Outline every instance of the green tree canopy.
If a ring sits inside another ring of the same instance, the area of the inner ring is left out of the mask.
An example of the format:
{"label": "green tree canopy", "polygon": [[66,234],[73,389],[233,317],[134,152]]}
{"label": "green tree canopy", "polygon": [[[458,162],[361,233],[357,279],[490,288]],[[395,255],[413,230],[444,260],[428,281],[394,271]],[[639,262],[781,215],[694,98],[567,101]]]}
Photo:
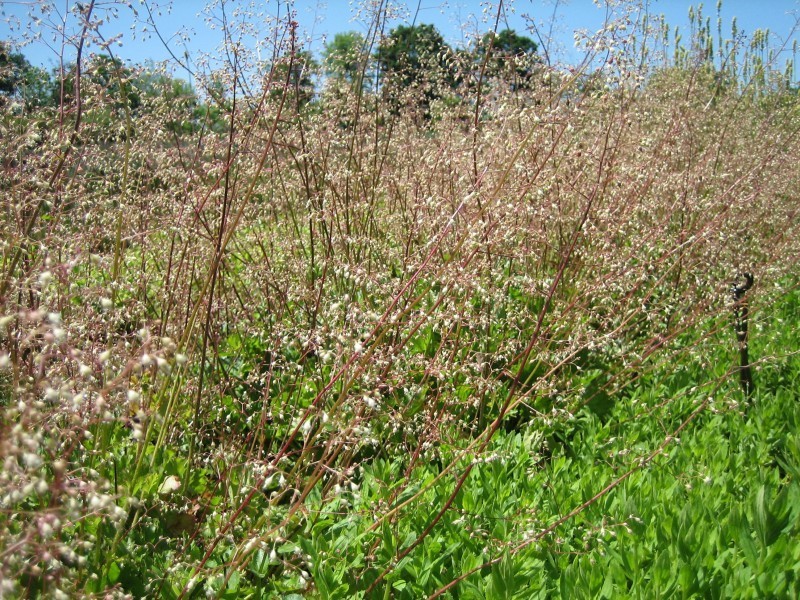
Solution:
{"label": "green tree canopy", "polygon": [[13,51],[10,44],[5,41],[0,41],[0,93],[6,96],[13,95],[24,80],[25,71],[31,67],[26,58],[21,53]]}
{"label": "green tree canopy", "polygon": [[353,31],[336,34],[331,42],[326,44],[322,54],[326,74],[352,82],[357,81],[364,69],[364,51],[365,39],[360,33]]}
{"label": "green tree canopy", "polygon": [[[114,108],[121,108],[126,104],[132,109],[138,108],[142,101],[142,92],[133,85],[133,71],[119,59],[104,55],[95,55],[84,65],[81,71],[81,85],[88,83],[104,93],[108,98],[113,99]],[[65,73],[63,84],[57,80],[53,83],[51,95],[53,100],[57,105],[63,102],[72,102],[75,88],[76,65],[74,63]]]}
{"label": "green tree canopy", "polygon": [[22,53],[13,51],[10,43],[0,40],[0,105],[4,103],[7,97],[16,96],[20,98],[27,109],[49,104],[52,85],[52,79],[49,73],[40,67],[32,66]]}
{"label": "green tree canopy", "polygon": [[276,87],[276,95],[284,92],[283,84],[288,84],[286,91],[299,108],[313,99],[315,90],[313,76],[319,67],[312,54],[305,50],[297,51],[293,56],[286,55],[277,62],[274,67],[275,71],[273,80]]}
{"label": "green tree canopy", "polygon": [[413,26],[400,26],[392,30],[387,38],[380,43],[376,55],[379,67],[391,83],[404,87],[443,81],[452,85],[456,82],[449,67],[452,51],[436,28],[429,23]]}
{"label": "green tree canopy", "polygon": [[478,60],[484,61],[487,52],[491,53],[487,65],[487,71],[490,76],[501,78],[510,81],[513,86],[525,85],[529,82],[538,60],[537,52],[538,46],[531,38],[517,34],[514,29],[505,29],[498,33],[490,32],[483,37],[477,49]]}
{"label": "green tree canopy", "polygon": [[168,129],[180,133],[189,133],[198,129],[204,120],[204,116],[209,112],[206,106],[201,104],[192,85],[186,81],[175,77],[156,68],[151,64],[140,70],[133,76],[132,83],[135,90],[142,95],[143,104],[140,110],[145,111],[150,109],[149,102],[153,99],[160,99],[169,109],[165,123]]}
{"label": "green tree canopy", "polygon": [[482,41],[482,46],[487,49],[493,38],[495,39],[492,45],[493,52],[496,56],[509,57],[514,57],[531,55],[537,52],[538,46],[530,37],[518,35],[513,29],[505,29],[495,35],[494,32],[486,34]]}

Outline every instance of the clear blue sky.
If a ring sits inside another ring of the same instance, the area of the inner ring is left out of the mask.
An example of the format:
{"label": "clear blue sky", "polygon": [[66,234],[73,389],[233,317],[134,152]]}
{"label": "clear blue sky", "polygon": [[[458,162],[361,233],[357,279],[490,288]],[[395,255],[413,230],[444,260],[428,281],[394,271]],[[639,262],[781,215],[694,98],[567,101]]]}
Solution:
{"label": "clear blue sky", "polygon": [[[507,3],[501,28],[510,27],[523,34],[531,18],[545,33],[553,22],[553,48],[564,62],[576,62],[580,56],[574,49],[573,32],[582,27],[594,32],[602,25],[606,12],[591,0],[517,0]],[[416,23],[434,23],[452,46],[465,46],[468,32],[485,32],[491,28],[491,19],[485,14],[479,0],[409,0],[396,3],[408,7],[392,24],[409,23],[416,16]],[[183,56],[184,48],[174,34],[182,29],[191,35],[187,44],[191,57],[201,51],[213,52],[221,39],[219,30],[211,30],[202,12],[207,2],[200,0],[147,0],[151,8],[161,7],[161,16],[154,16],[160,32],[177,55]],[[722,0],[722,29],[724,37],[729,37],[731,20],[735,15],[740,30],[750,33],[759,28],[768,29],[778,38],[785,39],[791,35],[800,15],[800,0]],[[351,30],[366,32],[366,24],[354,18],[353,5],[361,3],[344,0],[297,0],[292,4],[304,38],[312,51],[319,54],[326,39],[331,39],[335,33]],[[48,67],[57,64],[58,56],[49,33],[28,16],[32,8],[35,15],[41,15],[37,0],[0,0],[0,39],[17,38],[25,31],[44,31],[42,38],[21,50],[32,63]],[[135,20],[130,10],[120,5],[117,19],[106,13],[107,21],[99,29],[106,39],[121,33],[121,45],[113,44],[112,49],[118,57],[133,62],[168,59],[169,55],[164,46],[155,36],[133,38],[131,27]],[[664,14],[670,26],[688,27],[688,7],[700,4],[686,0],[649,0],[650,14]],[[260,0],[252,3],[267,16],[286,15],[287,0]],[[75,0],[54,0],[49,3],[59,11],[41,20],[55,24],[67,8],[75,4]],[[711,17],[712,28],[716,30],[717,11],[716,0],[704,2],[703,15]],[[247,2],[226,0],[229,15]],[[248,21],[260,35],[263,21],[255,18]],[[106,0],[96,2],[100,11],[117,4]],[[146,15],[146,9],[134,0],[141,21]]]}

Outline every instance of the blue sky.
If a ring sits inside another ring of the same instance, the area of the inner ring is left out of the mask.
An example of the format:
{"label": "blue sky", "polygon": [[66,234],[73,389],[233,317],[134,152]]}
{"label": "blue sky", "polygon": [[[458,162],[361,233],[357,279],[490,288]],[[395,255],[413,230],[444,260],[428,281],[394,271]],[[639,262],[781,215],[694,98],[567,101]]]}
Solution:
{"label": "blue sky", "polygon": [[[602,24],[607,11],[591,0],[516,0],[506,4],[501,27],[510,27],[522,33],[531,22],[553,35],[552,49],[563,62],[576,62],[581,57],[574,49],[573,32],[581,27],[595,32]],[[466,45],[468,32],[485,32],[491,28],[488,17],[482,11],[488,3],[477,0],[409,0],[404,14],[391,24],[409,23],[416,16],[416,23],[434,23],[453,47]],[[159,5],[161,14],[155,18],[161,34],[177,55],[182,55],[185,49],[174,36],[180,29],[191,35],[187,45],[191,55],[204,51],[213,52],[221,40],[219,30],[210,30],[201,11],[208,3],[204,0],[147,0],[154,13]],[[740,30],[750,33],[759,28],[767,28],[776,35],[773,41],[789,38],[800,17],[800,0],[722,0],[722,36],[729,36],[731,19],[735,16]],[[366,24],[354,18],[353,5],[360,3],[344,0],[296,0],[293,5],[303,38],[315,53],[320,53],[326,39],[331,39],[335,33],[351,30],[366,32]],[[100,29],[106,39],[120,34],[119,43],[111,46],[118,57],[133,62],[168,59],[169,53],[155,36],[133,38],[131,27],[135,21],[129,8],[120,7],[117,19],[109,17]],[[35,0],[0,0],[0,39],[19,37],[22,32],[39,30],[28,14],[32,7],[38,16]],[[664,14],[671,26],[687,27],[689,7],[700,3],[684,0],[649,0],[650,14]],[[42,39],[50,43],[34,42],[21,50],[32,63],[48,67],[58,63],[58,48],[50,40],[52,34],[45,33]],[[287,13],[287,0],[261,0],[252,2],[267,17]],[[703,14],[711,17],[712,28],[716,29],[717,14],[716,0],[704,3]],[[58,21],[58,15],[74,4],[74,0],[53,0],[58,12],[48,18],[51,23]],[[229,12],[247,2],[226,0]],[[257,18],[248,21],[259,34],[262,21]],[[141,17],[147,13],[138,0],[133,0]],[[98,0],[97,6],[106,8],[118,3]]]}

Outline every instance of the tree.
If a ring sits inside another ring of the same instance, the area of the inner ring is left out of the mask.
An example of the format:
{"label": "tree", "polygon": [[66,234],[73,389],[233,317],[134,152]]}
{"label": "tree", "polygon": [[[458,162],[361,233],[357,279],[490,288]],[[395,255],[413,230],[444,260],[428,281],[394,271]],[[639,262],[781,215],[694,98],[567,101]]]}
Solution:
{"label": "tree", "polygon": [[336,34],[332,41],[326,44],[322,54],[326,74],[343,80],[352,83],[359,80],[365,68],[365,58],[364,53],[365,39],[360,33],[353,31]]}
{"label": "tree", "polygon": [[279,96],[285,92],[289,94],[288,99],[292,100],[297,108],[303,107],[313,99],[315,91],[312,76],[319,66],[310,52],[303,50],[296,52],[293,56],[287,55],[282,58],[274,65],[273,82],[277,90],[274,95]]}
{"label": "tree", "polygon": [[34,66],[30,66],[25,73],[24,81],[18,90],[27,111],[35,108],[53,105],[51,93],[53,85],[53,77],[49,72],[42,68]]}
{"label": "tree", "polygon": [[8,42],[0,41],[0,106],[10,97],[18,97],[24,105],[26,110],[51,104],[50,94],[52,87],[52,78],[47,71],[39,67],[32,66],[22,53],[12,51],[11,46]]}
{"label": "tree", "polygon": [[0,41],[0,106],[5,104],[7,98],[19,95],[24,84],[27,76],[32,67],[23,54],[13,51],[10,43],[5,41]]}
{"label": "tree", "polygon": [[506,29],[498,33],[490,32],[484,36],[477,49],[477,56],[480,61],[485,60],[486,52],[490,52],[487,64],[487,72],[490,76],[509,81],[513,88],[524,87],[529,84],[536,66],[539,61],[536,53],[538,48],[536,42],[526,36],[518,35],[513,29]]}
{"label": "tree", "polygon": [[[96,55],[83,67],[81,75],[81,87],[93,87],[95,92],[102,93],[113,102],[113,108],[122,109],[127,105],[130,109],[135,110],[140,106],[142,101],[141,92],[132,85],[133,73],[131,69],[125,66],[121,60],[104,55]],[[58,106],[62,103],[69,103],[74,100],[75,78],[78,69],[74,63],[65,73],[63,84],[57,78],[53,85],[51,94],[53,100]]]}
{"label": "tree", "polygon": [[[152,99],[159,99],[168,109],[165,119],[165,126],[171,131],[178,133],[191,133],[198,130],[207,112],[203,109],[191,84],[181,79],[173,77],[150,64],[136,73],[132,80],[133,88],[142,95],[143,101],[148,102]],[[147,104],[143,104],[144,111],[148,109]]]}
{"label": "tree", "polygon": [[450,66],[452,55],[452,51],[436,28],[431,23],[414,26],[400,26],[392,30],[387,38],[380,43],[376,55],[377,62],[388,84],[396,88],[407,88],[414,86],[422,88],[429,99],[437,95],[435,91],[437,84],[455,85],[456,79]]}
{"label": "tree", "polygon": [[494,32],[485,35],[483,39],[483,44],[486,48],[494,37],[494,42],[492,45],[493,53],[499,57],[510,58],[522,56],[529,56],[535,54],[538,48],[537,44],[530,37],[518,35],[513,29],[506,29],[495,35]]}
{"label": "tree", "polygon": [[30,64],[25,57],[21,53],[12,51],[10,43],[4,41],[0,41],[0,94],[7,96],[11,96],[16,93],[20,85],[24,81],[25,73],[30,67]]}

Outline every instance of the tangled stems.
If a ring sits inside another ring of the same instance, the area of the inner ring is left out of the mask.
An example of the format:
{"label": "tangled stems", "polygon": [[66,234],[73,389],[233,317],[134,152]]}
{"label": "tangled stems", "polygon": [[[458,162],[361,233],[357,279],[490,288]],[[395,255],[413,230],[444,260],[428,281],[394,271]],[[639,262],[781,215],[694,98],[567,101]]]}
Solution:
{"label": "tangled stems", "polygon": [[[48,592],[153,594],[246,593],[269,587],[282,593],[375,594],[384,588],[419,596],[477,585],[491,595],[482,570],[545,540],[554,558],[562,555],[551,534],[604,528],[606,505],[626,480],[665,475],[646,468],[670,444],[664,433],[701,435],[705,418],[736,413],[739,393],[729,315],[744,308],[728,291],[735,273],[752,272],[760,284],[748,292],[749,330],[761,393],[774,393],[768,376],[792,356],[766,348],[776,300],[788,297],[797,249],[797,106],[781,88],[723,85],[713,66],[644,61],[640,41],[653,33],[629,11],[585,42],[591,50],[578,68],[536,63],[528,86],[515,86],[487,68],[488,57],[453,56],[458,75],[403,89],[368,87],[370,57],[362,54],[359,77],[326,79],[315,96],[304,94],[302,35],[291,17],[272,22],[268,47],[256,52],[239,43],[251,22],[223,6],[209,13],[226,31],[220,62],[197,60],[196,89],[186,89],[173,75],[85,59],[77,95],[79,127],[59,179],[59,203],[42,204],[33,177],[57,154],[47,124],[58,116],[53,108],[26,115],[3,113],[4,183],[14,201],[1,218],[7,244],[0,329],[5,473],[1,482],[3,544],[28,560],[3,566],[3,577]],[[614,472],[575,480],[583,495],[562,499],[573,475],[558,477],[579,438]],[[381,3],[362,48],[380,45],[389,7]],[[435,585],[418,574],[433,551],[443,572]],[[512,510],[485,496],[511,497],[522,489]],[[527,484],[550,476],[550,497]],[[79,562],[85,575],[66,584]]]}

